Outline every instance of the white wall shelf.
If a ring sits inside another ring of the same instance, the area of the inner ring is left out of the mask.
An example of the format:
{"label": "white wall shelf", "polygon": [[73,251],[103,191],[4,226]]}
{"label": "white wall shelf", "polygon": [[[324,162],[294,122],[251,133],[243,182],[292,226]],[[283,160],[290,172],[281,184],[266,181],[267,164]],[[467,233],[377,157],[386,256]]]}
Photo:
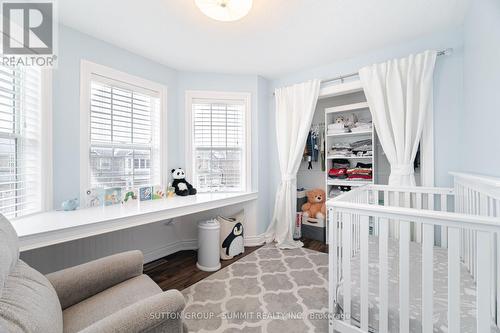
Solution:
{"label": "white wall shelf", "polygon": [[319,98],[320,99],[344,95],[364,91],[360,80],[355,80],[353,81],[347,82],[340,84],[333,84],[325,86],[320,89]]}
{"label": "white wall shelf", "polygon": [[[335,103],[339,104],[345,101],[348,102],[332,107],[325,107],[326,148],[327,156],[325,160],[325,168],[327,171],[325,175],[326,190],[327,198],[330,198],[330,191],[336,186],[362,186],[374,183],[375,171],[375,136],[373,126],[370,130],[344,133],[334,133],[328,134],[328,125],[334,123],[336,118],[340,115],[347,116],[353,113],[360,119],[366,122],[372,120],[369,106],[364,97],[358,94],[363,91],[360,81],[351,82],[338,85],[335,91],[332,88],[330,96],[335,96]],[[372,163],[372,180],[364,180],[334,179],[328,178],[328,171],[333,167],[332,159],[347,159],[350,163],[351,167],[355,167],[358,162]],[[372,141],[372,148],[373,146],[372,156],[341,156],[333,155],[331,149],[335,144],[344,143],[349,144],[359,140],[368,139],[369,137]],[[352,99],[345,98],[350,95]]]}
{"label": "white wall shelf", "polygon": [[325,113],[328,114],[345,112],[350,111],[360,110],[369,108],[369,106],[367,102],[360,102],[362,103],[357,103],[339,106],[329,108],[325,109]]}

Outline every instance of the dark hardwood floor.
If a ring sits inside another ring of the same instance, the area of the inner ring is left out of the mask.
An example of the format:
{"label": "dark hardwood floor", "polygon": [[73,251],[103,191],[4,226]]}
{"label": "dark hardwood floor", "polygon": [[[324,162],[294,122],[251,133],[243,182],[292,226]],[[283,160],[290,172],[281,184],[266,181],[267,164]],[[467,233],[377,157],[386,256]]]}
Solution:
{"label": "dark hardwood floor", "polygon": [[304,248],[305,248],[317,251],[324,253],[328,253],[328,246],[326,243],[316,240],[309,239],[305,238],[301,239],[301,240],[304,244]]}
{"label": "dark hardwood floor", "polygon": [[[200,270],[196,267],[197,257],[197,252],[192,249],[187,251],[181,251],[144,265],[144,273],[151,277],[163,290],[174,289],[182,290],[190,286],[216,272],[205,272]],[[325,253],[328,253],[328,246],[324,243],[316,240],[306,239],[302,239],[305,248]],[[230,260],[221,261],[222,268],[227,266],[258,249],[260,246],[255,247],[245,247],[245,253]]]}

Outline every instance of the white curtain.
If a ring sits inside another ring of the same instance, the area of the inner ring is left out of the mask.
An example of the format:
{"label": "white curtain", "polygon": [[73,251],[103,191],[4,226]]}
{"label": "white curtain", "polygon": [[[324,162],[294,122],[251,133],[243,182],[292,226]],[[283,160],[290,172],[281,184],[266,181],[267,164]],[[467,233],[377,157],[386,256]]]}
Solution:
{"label": "white curtain", "polygon": [[266,242],[276,241],[279,248],[298,248],[303,246],[302,242],[293,240],[293,230],[296,214],[296,175],[298,171],[318,98],[320,86],[320,80],[313,80],[303,83],[275,90],[276,109],[276,128],[278,155],[281,174],[281,182],[276,194],[274,213],[271,223],[266,233]]}
{"label": "white curtain", "polygon": [[[373,121],[381,144],[391,167],[391,171],[389,179],[389,185],[402,186],[416,186],[413,165],[427,116],[432,116],[433,92],[433,73],[437,55],[437,51],[425,51],[425,52],[407,57],[365,67],[360,70],[359,74],[372,115]],[[430,136],[433,131],[426,131]]]}

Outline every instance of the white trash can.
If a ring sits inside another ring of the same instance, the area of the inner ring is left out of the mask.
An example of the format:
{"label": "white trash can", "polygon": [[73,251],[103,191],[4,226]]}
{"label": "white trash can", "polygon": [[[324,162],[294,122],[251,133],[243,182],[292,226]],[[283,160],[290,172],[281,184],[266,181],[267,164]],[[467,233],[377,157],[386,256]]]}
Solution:
{"label": "white trash can", "polygon": [[219,252],[220,224],[216,219],[213,220],[198,222],[198,259],[197,266],[199,270],[212,272],[218,270],[221,268]]}

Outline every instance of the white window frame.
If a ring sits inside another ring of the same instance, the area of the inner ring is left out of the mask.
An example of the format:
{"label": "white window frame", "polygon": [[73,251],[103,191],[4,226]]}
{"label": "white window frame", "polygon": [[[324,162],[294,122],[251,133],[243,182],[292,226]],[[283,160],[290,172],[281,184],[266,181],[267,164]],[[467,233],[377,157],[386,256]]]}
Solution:
{"label": "white window frame", "polygon": [[90,136],[90,105],[91,83],[92,75],[98,75],[118,82],[122,82],[128,86],[132,85],[143,89],[147,89],[158,93],[160,101],[160,145],[159,149],[160,153],[160,178],[161,184],[150,184],[153,185],[165,185],[167,181],[166,167],[167,161],[167,87],[161,84],[139,77],[105,66],[94,63],[86,60],[81,60],[80,91],[80,198],[85,198],[85,193],[90,187],[90,170],[89,166]]}
{"label": "white window frame", "polygon": [[251,130],[252,126],[251,119],[251,93],[247,92],[235,92],[209,91],[191,90],[185,92],[185,104],[186,112],[185,131],[186,135],[185,139],[186,145],[185,144],[186,157],[185,155],[186,175],[189,181],[194,181],[194,172],[193,143],[194,139],[193,124],[193,118],[192,105],[194,99],[201,99],[218,101],[229,100],[243,100],[245,105],[245,114],[244,118],[245,124],[244,128],[245,148],[243,168],[244,168],[242,173],[244,178],[243,183],[244,189],[240,192],[249,192],[252,190],[251,171],[251,167],[252,153],[251,149],[252,145],[252,135]]}
{"label": "white window frame", "polygon": [[42,69],[41,86],[42,110],[42,135],[41,139],[42,173],[41,188],[42,196],[41,200],[42,206],[42,211],[49,211],[54,209],[53,202],[53,119],[53,70],[48,68],[46,69]]}

